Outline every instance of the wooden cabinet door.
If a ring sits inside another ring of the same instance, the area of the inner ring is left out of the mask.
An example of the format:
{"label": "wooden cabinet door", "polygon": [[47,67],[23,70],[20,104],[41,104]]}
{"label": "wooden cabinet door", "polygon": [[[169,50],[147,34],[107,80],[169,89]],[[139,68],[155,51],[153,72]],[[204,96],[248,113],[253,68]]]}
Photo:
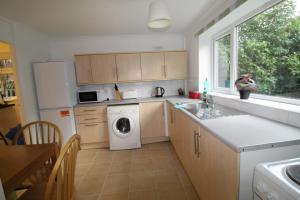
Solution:
{"label": "wooden cabinet door", "polygon": [[80,86],[80,84],[85,84],[92,83],[92,76],[90,60],[90,56],[88,55],[77,55],[79,56],[75,56],[75,64],[76,74],[77,82]]}
{"label": "wooden cabinet door", "polygon": [[183,119],[185,130],[183,138],[183,159],[182,161],[185,168],[192,182],[196,182],[196,177],[195,175],[197,170],[201,170],[196,167],[198,156],[200,157],[197,152],[197,145],[198,135],[200,131],[200,128],[198,124],[191,120],[188,116],[184,115],[184,121]]}
{"label": "wooden cabinet door", "polygon": [[140,54],[136,53],[134,54],[118,54],[116,55],[117,73],[118,81],[123,82],[130,81],[140,81],[141,79],[141,63]]}
{"label": "wooden cabinet door", "polygon": [[139,107],[140,115],[140,120],[141,138],[166,136],[165,135],[165,130],[164,109],[164,102],[151,102],[147,103],[140,103]]}
{"label": "wooden cabinet door", "polygon": [[91,55],[91,61],[92,75],[93,83],[113,83],[117,81],[116,68],[116,64],[115,55],[113,54],[100,54],[98,55]]}
{"label": "wooden cabinet door", "polygon": [[196,158],[195,164],[195,168],[199,168],[198,169],[195,173],[195,178],[196,176],[194,183],[195,188],[200,198],[200,199],[215,200],[214,187],[215,189],[214,182],[215,178],[215,174],[213,166],[213,158],[214,154],[213,149],[216,147],[210,145],[214,145],[213,141],[211,138],[210,134],[206,130],[201,127],[200,132],[199,144],[199,148],[200,156]]}
{"label": "wooden cabinet door", "polygon": [[215,156],[213,158],[213,163],[215,175],[214,179],[215,185],[215,199],[234,200],[238,200],[239,188],[239,171],[240,165],[239,154],[237,153],[218,139],[213,136],[214,142],[214,152]]}
{"label": "wooden cabinet door", "polygon": [[200,141],[200,155],[196,162],[196,168],[199,168],[196,172],[197,181],[194,184],[200,198],[201,199],[216,200],[220,199],[229,200],[238,200],[239,182],[239,155],[205,129],[201,128],[200,133],[201,134]]}
{"label": "wooden cabinet door", "polygon": [[187,52],[183,51],[184,52],[166,52],[164,53],[165,57],[165,63],[166,79],[186,79],[187,77]]}
{"label": "wooden cabinet door", "polygon": [[184,155],[184,139],[186,136],[187,126],[187,122],[185,116],[185,114],[178,110],[175,113],[175,122],[176,124],[174,128],[176,129],[175,142],[175,149],[177,154],[181,161],[183,161]]}
{"label": "wooden cabinet door", "polygon": [[90,123],[86,124],[80,124],[76,127],[79,129],[78,131],[80,135],[80,137],[81,143],[86,144],[90,143],[107,142],[108,140],[108,136],[107,123]]}
{"label": "wooden cabinet door", "polygon": [[141,60],[142,76],[142,80],[164,80],[165,78],[164,56],[164,53],[162,52],[157,52],[153,53],[141,53]]}

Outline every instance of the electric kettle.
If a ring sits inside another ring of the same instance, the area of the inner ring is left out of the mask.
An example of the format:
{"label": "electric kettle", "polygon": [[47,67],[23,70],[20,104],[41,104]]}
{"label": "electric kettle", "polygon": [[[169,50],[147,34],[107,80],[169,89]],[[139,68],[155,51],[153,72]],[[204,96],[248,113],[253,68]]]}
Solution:
{"label": "electric kettle", "polygon": [[165,89],[161,87],[156,87],[155,90],[155,97],[162,97],[164,95],[165,91]]}

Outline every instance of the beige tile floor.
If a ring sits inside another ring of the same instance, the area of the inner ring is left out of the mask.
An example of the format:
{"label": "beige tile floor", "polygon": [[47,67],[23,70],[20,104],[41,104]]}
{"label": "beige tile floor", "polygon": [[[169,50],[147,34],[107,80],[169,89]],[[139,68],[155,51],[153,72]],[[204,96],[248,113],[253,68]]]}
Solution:
{"label": "beige tile floor", "polygon": [[163,142],[151,144],[143,145],[141,149],[120,151],[110,151],[107,149],[103,149],[81,150],[78,155],[75,178],[76,196],[75,200],[198,200],[197,195],[192,185],[175,153],[173,148],[169,142]]}

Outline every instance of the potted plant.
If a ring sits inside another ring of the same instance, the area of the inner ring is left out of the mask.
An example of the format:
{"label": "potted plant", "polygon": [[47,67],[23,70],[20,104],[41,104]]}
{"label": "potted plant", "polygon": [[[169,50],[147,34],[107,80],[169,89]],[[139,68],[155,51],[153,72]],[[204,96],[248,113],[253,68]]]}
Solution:
{"label": "potted plant", "polygon": [[257,87],[254,80],[252,78],[251,80],[252,76],[251,74],[243,74],[245,75],[241,75],[235,82],[235,85],[238,90],[240,94],[240,99],[248,99],[250,95],[251,92],[255,92],[257,89]]}

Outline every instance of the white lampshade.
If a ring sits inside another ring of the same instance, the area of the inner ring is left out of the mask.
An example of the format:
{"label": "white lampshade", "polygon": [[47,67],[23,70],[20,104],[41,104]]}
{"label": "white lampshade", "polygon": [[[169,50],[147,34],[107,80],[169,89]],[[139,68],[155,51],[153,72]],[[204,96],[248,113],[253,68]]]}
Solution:
{"label": "white lampshade", "polygon": [[157,0],[152,2],[151,2],[149,6],[149,18],[148,27],[155,29],[165,28],[171,25],[170,24],[171,19],[166,6],[161,0]]}

